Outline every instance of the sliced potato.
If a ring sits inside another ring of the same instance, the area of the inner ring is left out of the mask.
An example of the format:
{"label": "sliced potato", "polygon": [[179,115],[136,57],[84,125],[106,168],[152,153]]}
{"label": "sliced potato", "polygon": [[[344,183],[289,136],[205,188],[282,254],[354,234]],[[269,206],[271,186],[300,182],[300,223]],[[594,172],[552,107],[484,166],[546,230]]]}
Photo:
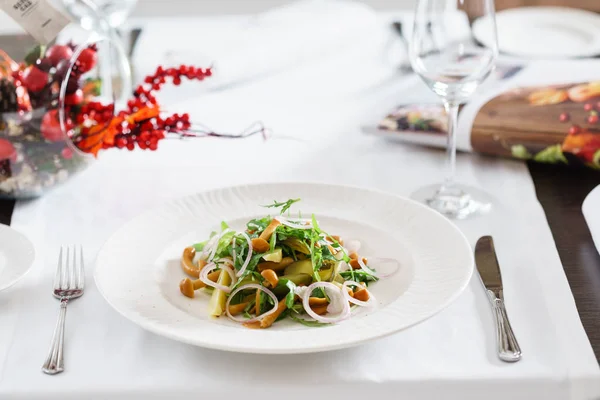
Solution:
{"label": "sliced potato", "polygon": [[[209,315],[214,316],[218,316],[222,315],[225,310],[226,297],[226,293],[219,289],[214,289],[209,304]],[[222,270],[217,281],[218,284],[225,286],[229,286],[231,283],[231,278],[228,273]]]}
{"label": "sliced potato", "polygon": [[272,252],[265,254],[262,258],[266,261],[274,262],[278,263],[281,262],[282,258],[282,249],[280,248],[275,248]]}
{"label": "sliced potato", "polygon": [[285,272],[284,270],[285,275],[292,274],[302,274],[313,275],[313,270],[312,261],[309,259],[303,260],[294,262],[285,268]]}
{"label": "sliced potato", "polygon": [[299,285],[308,285],[313,282],[312,281],[312,276],[310,275],[300,273],[298,274],[287,274],[280,277],[282,279],[286,279],[293,282],[294,284]]}
{"label": "sliced potato", "polygon": [[290,237],[285,240],[281,243],[285,244],[292,249],[300,253],[305,254],[310,254],[310,247],[300,239],[294,237]]}
{"label": "sliced potato", "polygon": [[269,261],[258,263],[257,268],[259,273],[267,269],[271,269],[277,272],[283,271],[285,268],[294,262],[292,258],[290,257],[283,257],[280,262],[271,262]]}

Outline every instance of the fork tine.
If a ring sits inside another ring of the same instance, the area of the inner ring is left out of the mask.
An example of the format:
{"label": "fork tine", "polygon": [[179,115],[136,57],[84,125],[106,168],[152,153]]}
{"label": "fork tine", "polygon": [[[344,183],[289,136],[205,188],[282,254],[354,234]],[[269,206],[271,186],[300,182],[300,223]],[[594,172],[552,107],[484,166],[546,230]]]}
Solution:
{"label": "fork tine", "polygon": [[76,249],[76,247],[72,246],[73,253],[71,263],[70,261],[69,270],[69,289],[74,290],[72,289],[76,289],[77,277]]}
{"label": "fork tine", "polygon": [[80,257],[80,261],[78,267],[78,277],[77,288],[82,290],[84,287],[85,276],[84,271],[84,264],[83,247],[81,244],[79,247]]}
{"label": "fork tine", "polygon": [[65,246],[66,248],[65,263],[62,264],[61,267],[60,290],[66,290],[68,287],[68,276],[70,252],[70,247],[69,246]]}
{"label": "fork tine", "polygon": [[54,281],[54,289],[58,289],[60,288],[63,265],[62,259],[63,261],[63,246],[61,246],[59,254],[58,264],[56,270]]}

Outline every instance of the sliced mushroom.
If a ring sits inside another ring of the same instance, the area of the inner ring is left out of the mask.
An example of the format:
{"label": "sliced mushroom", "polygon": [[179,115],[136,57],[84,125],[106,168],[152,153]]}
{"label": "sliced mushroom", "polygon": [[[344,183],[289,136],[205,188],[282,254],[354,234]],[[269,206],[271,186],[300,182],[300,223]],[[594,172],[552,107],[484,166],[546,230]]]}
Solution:
{"label": "sliced mushroom", "polygon": [[273,233],[276,229],[281,223],[278,219],[273,219],[267,227],[259,236],[259,238],[268,241]]}

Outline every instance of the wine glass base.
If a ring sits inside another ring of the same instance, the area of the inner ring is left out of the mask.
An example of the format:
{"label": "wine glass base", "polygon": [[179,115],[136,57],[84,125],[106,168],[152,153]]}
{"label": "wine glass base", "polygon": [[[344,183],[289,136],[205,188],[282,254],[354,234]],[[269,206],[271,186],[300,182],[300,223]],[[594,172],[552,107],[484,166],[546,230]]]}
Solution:
{"label": "wine glass base", "polygon": [[484,192],[476,188],[459,184],[455,184],[450,187],[442,185],[430,185],[422,188],[413,193],[410,197],[413,199],[425,204],[451,219],[463,219],[474,216],[488,213],[491,209],[492,203],[491,197]]}

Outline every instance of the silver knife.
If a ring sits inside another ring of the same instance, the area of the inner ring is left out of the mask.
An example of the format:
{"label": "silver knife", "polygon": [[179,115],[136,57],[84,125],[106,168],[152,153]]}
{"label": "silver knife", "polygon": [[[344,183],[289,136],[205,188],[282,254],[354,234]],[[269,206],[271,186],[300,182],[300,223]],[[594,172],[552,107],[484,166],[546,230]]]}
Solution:
{"label": "silver knife", "polygon": [[475,249],[475,259],[480,278],[486,290],[486,293],[491,303],[495,320],[497,333],[497,344],[498,356],[502,361],[511,362],[515,362],[521,360],[521,350],[513,331],[508,318],[504,304],[502,279],[498,261],[495,252],[493,240],[491,236],[484,236],[477,241]]}

